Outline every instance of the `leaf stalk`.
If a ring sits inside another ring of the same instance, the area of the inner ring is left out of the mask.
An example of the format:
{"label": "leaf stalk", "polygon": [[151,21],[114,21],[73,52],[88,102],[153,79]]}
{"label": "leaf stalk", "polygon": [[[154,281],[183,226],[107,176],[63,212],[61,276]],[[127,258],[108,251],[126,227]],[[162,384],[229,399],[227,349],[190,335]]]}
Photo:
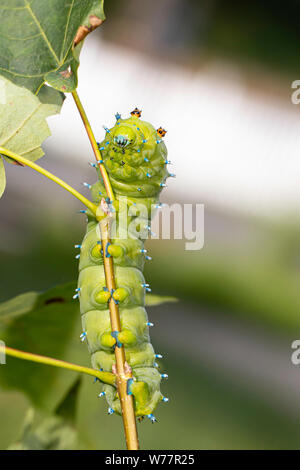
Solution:
{"label": "leaf stalk", "polygon": [[78,199],[89,209],[91,210],[94,215],[96,215],[97,206],[68,184],[58,177],[41,167],[35,163],[15,153],[5,148],[0,147],[0,153],[9,157],[33,169],[54,182],[59,185]]}
{"label": "leaf stalk", "polygon": [[115,198],[108,174],[105,167],[101,162],[103,161],[99,148],[90,124],[87,116],[81,101],[76,90],[72,94],[74,100],[81,117],[87,133],[89,139],[98,165],[102,176],[104,185],[108,196],[112,203],[115,199]]}
{"label": "leaf stalk", "polygon": [[8,347],[0,345],[0,351],[8,355],[16,358],[34,362],[52,366],[86,374],[94,377],[98,379],[102,382],[111,385],[115,385],[116,378],[114,374],[109,372],[98,371],[94,369],[78,365],[64,361],[44,356],[26,352]]}
{"label": "leaf stalk", "polygon": [[[126,361],[125,351],[124,346],[119,347],[116,343],[115,349],[116,369],[116,382],[121,405],[123,422],[127,448],[129,450],[139,450],[139,445],[134,408],[133,396],[127,393],[127,381],[132,378],[132,372]],[[104,256],[103,259],[105,273],[106,283],[109,292],[113,292],[116,288],[113,263],[113,257],[108,257]],[[118,305],[114,301],[112,297],[109,302],[110,319],[112,332],[120,332],[121,328],[120,317]],[[103,253],[106,253],[107,248],[110,238],[110,228],[112,220],[112,217],[107,217],[99,222],[102,241]]]}

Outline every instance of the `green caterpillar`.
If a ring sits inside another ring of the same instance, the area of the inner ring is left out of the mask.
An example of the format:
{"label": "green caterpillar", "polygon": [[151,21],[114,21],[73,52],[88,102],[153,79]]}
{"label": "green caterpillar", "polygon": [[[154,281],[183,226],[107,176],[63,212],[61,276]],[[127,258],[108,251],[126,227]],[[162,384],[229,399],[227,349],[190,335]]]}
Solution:
{"label": "green caterpillar", "polygon": [[[169,401],[160,393],[160,383],[162,378],[168,375],[158,373],[156,361],[161,355],[155,353],[150,341],[149,332],[149,323],[145,307],[145,291],[150,290],[142,273],[145,261],[148,257],[144,248],[144,241],[149,231],[154,207],[159,207],[159,195],[165,184],[166,177],[171,176],[167,169],[167,150],[162,138],[166,132],[162,127],[157,130],[150,124],[140,119],[141,112],[136,108],[128,119],[122,119],[117,113],[115,127],[106,130],[105,139],[98,145],[116,197],[113,209],[116,213],[115,232],[105,254],[102,250],[98,222],[94,216],[87,211],[88,218],[87,231],[80,248],[79,276],[77,292],[80,302],[83,329],[82,340],[86,340],[91,356],[92,366],[96,369],[111,371],[115,362],[114,349],[115,345],[123,344],[125,348],[126,360],[132,369],[133,377],[128,392],[133,394],[136,416],[142,417],[146,416],[155,421],[152,413],[160,401]],[[107,292],[103,264],[103,256],[113,256],[115,269],[116,289],[113,293]],[[100,396],[105,395],[109,406],[109,413],[115,412],[121,415],[121,407],[116,388],[105,384]],[[121,324],[121,331],[112,336],[108,303],[111,298],[119,305]],[[93,164],[99,173],[99,182],[90,187],[93,201],[98,205],[108,199],[98,166]],[[121,205],[126,206],[126,219],[121,220]]]}

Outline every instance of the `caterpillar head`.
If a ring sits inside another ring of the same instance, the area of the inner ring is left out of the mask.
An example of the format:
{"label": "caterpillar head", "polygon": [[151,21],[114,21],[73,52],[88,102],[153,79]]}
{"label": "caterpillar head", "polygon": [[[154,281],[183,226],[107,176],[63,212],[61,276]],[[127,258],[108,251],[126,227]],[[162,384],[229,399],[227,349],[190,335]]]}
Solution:
{"label": "caterpillar head", "polygon": [[134,131],[133,131],[131,127],[124,125],[120,125],[118,129],[116,131],[113,137],[113,142],[121,149],[123,149],[128,146],[134,144],[136,139],[136,135]]}
{"label": "caterpillar head", "polygon": [[113,189],[120,194],[142,198],[153,197],[157,197],[164,186],[165,180],[169,175],[166,165],[167,150],[162,138],[166,132],[163,128],[157,130],[149,123],[140,119],[141,111],[136,107],[131,113],[131,117],[123,120],[117,112],[115,125],[109,129],[106,128],[106,134],[105,138],[99,145],[104,164],[109,174]]}

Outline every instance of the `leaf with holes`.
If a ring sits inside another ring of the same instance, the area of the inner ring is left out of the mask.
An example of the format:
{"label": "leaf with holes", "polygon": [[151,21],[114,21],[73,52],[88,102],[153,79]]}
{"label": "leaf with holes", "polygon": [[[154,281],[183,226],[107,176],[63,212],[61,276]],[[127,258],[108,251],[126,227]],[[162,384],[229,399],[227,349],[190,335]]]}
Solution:
{"label": "leaf with holes", "polygon": [[103,22],[105,18],[103,10],[103,0],[0,0],[0,73],[18,85],[26,87],[36,95],[45,82],[63,92],[70,92],[77,88],[77,71],[79,63],[79,55],[83,39]]}
{"label": "leaf with holes", "polygon": [[[1,76],[0,79],[2,98],[0,104],[0,147],[6,148],[34,162],[44,154],[41,146],[44,140],[51,134],[46,120],[48,116],[59,113],[64,99],[63,94],[45,85],[36,96],[25,88],[17,86]],[[5,187],[5,173],[2,158],[0,164],[0,197],[3,192]],[[6,161],[13,162],[10,158],[4,157]]]}

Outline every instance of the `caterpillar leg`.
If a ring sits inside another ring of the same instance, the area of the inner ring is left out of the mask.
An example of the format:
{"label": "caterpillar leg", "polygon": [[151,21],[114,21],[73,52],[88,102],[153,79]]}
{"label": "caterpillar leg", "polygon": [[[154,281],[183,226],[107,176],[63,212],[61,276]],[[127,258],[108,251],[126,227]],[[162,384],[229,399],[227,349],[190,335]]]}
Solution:
{"label": "caterpillar leg", "polygon": [[[149,367],[133,369],[133,380],[129,384],[128,389],[128,393],[133,395],[134,401],[135,413],[137,417],[151,415],[160,401],[162,401],[163,397],[160,391],[160,385],[161,377],[157,370]],[[104,385],[103,388],[108,404],[116,413],[121,414],[121,407],[117,391],[115,387],[108,385]]]}
{"label": "caterpillar leg", "polygon": [[125,329],[121,331],[118,336],[119,341],[125,346],[128,347],[132,346],[137,343],[137,336],[133,332],[128,329]]}
{"label": "caterpillar leg", "polygon": [[[119,342],[125,346],[131,346],[137,343],[137,337],[132,331],[128,330],[122,330],[122,331],[118,333],[117,337]],[[107,348],[113,348],[116,344],[117,343],[116,336],[113,336],[111,331],[110,332],[104,333],[101,337],[101,343],[102,347]]]}

